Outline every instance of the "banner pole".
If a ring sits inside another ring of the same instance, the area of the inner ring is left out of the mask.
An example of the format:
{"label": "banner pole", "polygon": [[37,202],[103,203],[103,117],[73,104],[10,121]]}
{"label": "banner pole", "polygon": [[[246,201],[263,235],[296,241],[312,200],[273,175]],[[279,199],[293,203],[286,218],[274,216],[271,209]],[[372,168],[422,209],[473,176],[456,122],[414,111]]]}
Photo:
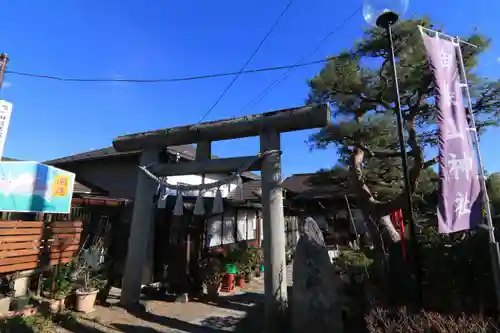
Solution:
{"label": "banner pole", "polygon": [[460,45],[461,39],[456,36],[455,40],[462,80],[461,86],[465,91],[468,107],[466,111],[469,113],[469,125],[472,132],[472,138],[479,170],[480,183],[483,194],[484,206],[486,213],[487,226],[489,237],[489,243],[492,263],[492,267],[497,299],[497,306],[500,312],[500,249],[495,237],[495,231],[492,218],[490,202],[486,186],[486,180],[481,153],[480,154],[479,141],[475,121],[472,102],[462,53]]}
{"label": "banner pole", "polygon": [[[430,29],[420,25],[418,25],[418,27],[421,31],[422,32],[423,30],[429,32],[430,32],[438,36],[442,36],[447,38],[453,41],[455,40],[455,37],[446,34],[436,30]],[[460,43],[462,43],[475,48],[478,48],[478,46],[476,45],[463,40],[459,40],[461,39],[457,40]]]}
{"label": "banner pole", "polygon": [[347,210],[348,208],[349,219],[351,223],[351,225],[355,234],[356,239],[357,243],[357,246],[361,246],[360,240],[360,236],[357,231],[357,230],[353,216],[348,198],[347,194],[344,195],[344,197],[346,202]]}

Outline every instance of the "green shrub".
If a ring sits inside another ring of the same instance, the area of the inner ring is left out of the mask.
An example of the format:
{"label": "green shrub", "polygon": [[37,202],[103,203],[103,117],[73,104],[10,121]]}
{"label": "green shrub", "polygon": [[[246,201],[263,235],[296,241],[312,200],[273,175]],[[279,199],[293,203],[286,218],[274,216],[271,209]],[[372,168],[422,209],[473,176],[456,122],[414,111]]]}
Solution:
{"label": "green shrub", "polygon": [[[72,292],[74,287],[74,283],[71,279],[70,275],[72,270],[72,264],[61,265],[57,270],[54,270],[50,276],[44,279],[43,284],[43,290],[54,298],[57,299],[63,299]],[[54,289],[52,294],[52,286],[54,282]]]}
{"label": "green shrub", "polygon": [[56,332],[55,326],[50,319],[37,315],[32,316],[26,316],[28,317],[17,316],[6,319],[0,326],[2,333],[51,333]]}

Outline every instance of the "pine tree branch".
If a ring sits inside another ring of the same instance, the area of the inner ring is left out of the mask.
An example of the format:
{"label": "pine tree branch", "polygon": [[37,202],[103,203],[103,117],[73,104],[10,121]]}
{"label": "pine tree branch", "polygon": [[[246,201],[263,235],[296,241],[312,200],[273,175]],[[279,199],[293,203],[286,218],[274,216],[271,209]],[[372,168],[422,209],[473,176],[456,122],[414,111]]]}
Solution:
{"label": "pine tree branch", "polygon": [[[411,148],[411,155],[413,158],[413,164],[409,171],[410,195],[414,193],[420,173],[424,166],[424,158],[423,153],[418,141],[415,123],[415,118],[418,112],[414,109],[410,114],[410,118],[408,122],[408,132],[409,134],[408,143]],[[407,208],[407,194],[405,189],[401,194],[392,200],[378,205],[378,210],[381,215],[387,215],[399,208]]]}

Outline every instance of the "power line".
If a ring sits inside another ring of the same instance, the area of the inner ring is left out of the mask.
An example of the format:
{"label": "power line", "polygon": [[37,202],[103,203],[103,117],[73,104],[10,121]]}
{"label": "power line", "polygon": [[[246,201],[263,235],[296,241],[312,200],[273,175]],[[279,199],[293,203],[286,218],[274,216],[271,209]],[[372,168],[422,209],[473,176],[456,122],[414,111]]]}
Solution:
{"label": "power line", "polygon": [[88,78],[66,77],[29,73],[8,70],[4,73],[40,79],[44,79],[67,82],[114,83],[168,83],[215,78],[240,74],[250,74],[262,72],[283,70],[295,67],[304,67],[316,64],[324,63],[328,61],[328,59],[321,59],[300,64],[277,66],[245,70],[241,72],[228,72],[194,76],[186,77],[155,79],[125,79]]}
{"label": "power line", "polygon": [[258,45],[254,51],[244,64],[238,73],[234,77],[233,79],[224,90],[218,98],[205,114],[200,118],[200,123],[209,115],[222,99],[239,77],[246,67],[251,61],[257,53],[261,47],[279,23],[291,6],[293,1],[294,0],[290,0],[286,6],[276,20],[267,33]]}
{"label": "power line", "polygon": [[311,52],[309,52],[300,58],[298,62],[294,66],[290,66],[290,67],[281,78],[275,80],[253,99],[243,107],[240,109],[240,113],[245,110],[249,107],[253,107],[256,105],[270,93],[280,84],[293,72],[295,68],[300,67],[304,64],[305,59],[317,51],[330,37],[336,33],[341,29],[356,15],[361,11],[363,5],[357,7],[354,12],[345,19],[325,36],[315,47]]}

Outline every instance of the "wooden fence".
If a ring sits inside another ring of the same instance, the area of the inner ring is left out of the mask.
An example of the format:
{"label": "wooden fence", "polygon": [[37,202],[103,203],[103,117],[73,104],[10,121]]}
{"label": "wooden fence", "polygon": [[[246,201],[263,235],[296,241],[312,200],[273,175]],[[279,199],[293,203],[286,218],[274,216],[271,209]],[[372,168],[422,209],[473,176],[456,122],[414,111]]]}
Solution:
{"label": "wooden fence", "polygon": [[48,223],[40,221],[0,221],[0,274],[10,273],[18,271],[37,269],[44,269],[54,265],[68,263],[78,252],[82,227],[82,221],[57,221]]}

